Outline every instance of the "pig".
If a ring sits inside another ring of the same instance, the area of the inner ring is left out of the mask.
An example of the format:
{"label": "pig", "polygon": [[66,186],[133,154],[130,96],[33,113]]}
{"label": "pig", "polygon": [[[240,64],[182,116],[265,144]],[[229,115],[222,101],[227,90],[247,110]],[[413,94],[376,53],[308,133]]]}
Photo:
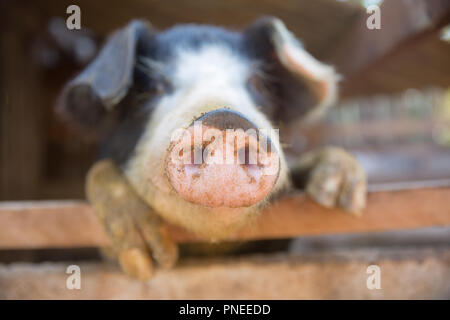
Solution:
{"label": "pig", "polygon": [[[102,133],[99,158],[87,175],[87,197],[103,222],[121,266],[126,273],[141,279],[149,279],[153,273],[153,260],[162,268],[173,267],[178,255],[177,244],[171,239],[166,223],[179,226],[206,240],[219,241],[257,218],[263,208],[293,188],[301,186],[314,201],[326,207],[339,207],[351,213],[360,214],[365,206],[366,192],[366,175],[356,159],[344,150],[332,147],[306,152],[289,169],[275,125],[295,122],[299,125],[313,121],[335,102],[339,77],[332,67],[317,60],[304,49],[301,43],[277,17],[262,17],[240,32],[214,26],[190,24],[178,25],[160,32],[145,21],[134,20],[111,35],[97,57],[77,76],[67,84],[61,95],[58,108],[61,114],[88,134]],[[219,143],[211,138],[205,143],[203,136],[209,130],[222,137],[238,136],[243,139]],[[250,161],[250,149],[264,155],[264,161]],[[232,162],[208,161],[204,158],[223,159],[226,154]],[[179,160],[194,159],[197,151],[201,154],[199,163]],[[195,131],[200,134],[201,142],[195,141]],[[258,137],[247,132],[265,132]]]}

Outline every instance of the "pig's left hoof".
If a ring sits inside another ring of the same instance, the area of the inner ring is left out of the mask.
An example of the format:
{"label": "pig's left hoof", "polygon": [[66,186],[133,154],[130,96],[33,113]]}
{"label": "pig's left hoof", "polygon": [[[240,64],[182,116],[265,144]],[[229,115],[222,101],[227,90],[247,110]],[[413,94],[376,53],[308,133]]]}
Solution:
{"label": "pig's left hoof", "polygon": [[309,196],[318,203],[326,207],[339,207],[347,211],[356,215],[360,215],[366,204],[366,199],[367,181],[365,173],[356,159],[352,155],[341,149],[337,148],[326,148],[315,155],[314,164],[310,170],[306,184],[306,191]]}

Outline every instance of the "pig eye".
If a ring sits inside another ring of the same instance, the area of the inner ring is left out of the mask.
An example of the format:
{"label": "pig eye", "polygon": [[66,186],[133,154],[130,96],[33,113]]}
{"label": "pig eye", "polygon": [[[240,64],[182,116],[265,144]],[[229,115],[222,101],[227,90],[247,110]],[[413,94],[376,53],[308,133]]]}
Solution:
{"label": "pig eye", "polygon": [[149,77],[146,82],[143,88],[143,90],[149,94],[149,95],[153,95],[162,94],[165,90],[164,82],[157,79],[153,79]]}
{"label": "pig eye", "polygon": [[165,73],[164,65],[160,63],[147,58],[139,57],[138,62],[135,69],[134,78],[134,84],[138,91],[143,94],[149,96],[162,94],[170,89],[170,84],[167,77]]}
{"label": "pig eye", "polygon": [[264,93],[267,89],[261,76],[254,74],[248,79],[248,86],[252,87],[250,88],[260,93]]}
{"label": "pig eye", "polygon": [[272,78],[268,75],[262,72],[256,72],[248,78],[247,84],[247,88],[251,94],[257,105],[263,109],[267,116],[272,117],[275,111],[275,108],[277,104],[276,80]]}
{"label": "pig eye", "polygon": [[141,71],[141,70],[137,69],[135,73],[134,81],[134,85],[137,91],[140,93],[150,96],[164,93],[167,85],[165,84],[164,79],[153,76]]}
{"label": "pig eye", "polygon": [[276,92],[276,87],[278,82],[276,77],[272,73],[273,69],[273,65],[269,64],[264,64],[260,62],[256,62],[253,67],[253,71],[247,81],[247,86],[252,93],[265,99],[270,99]]}
{"label": "pig eye", "polygon": [[254,165],[258,164],[257,157],[257,150],[256,150],[248,145],[246,145],[246,146],[239,149],[238,152],[238,158],[239,164],[248,166],[249,165]]}

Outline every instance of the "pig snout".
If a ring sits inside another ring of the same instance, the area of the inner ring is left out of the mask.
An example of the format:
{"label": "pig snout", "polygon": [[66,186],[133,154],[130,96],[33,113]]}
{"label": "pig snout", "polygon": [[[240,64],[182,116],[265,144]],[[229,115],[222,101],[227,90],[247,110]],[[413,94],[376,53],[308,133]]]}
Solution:
{"label": "pig snout", "polygon": [[209,207],[241,207],[250,206],[262,200],[269,195],[277,180],[280,166],[278,153],[267,135],[263,134],[244,116],[238,112],[227,109],[221,109],[205,113],[195,121],[185,130],[172,140],[166,159],[166,173],[171,184],[179,196],[190,202]]}

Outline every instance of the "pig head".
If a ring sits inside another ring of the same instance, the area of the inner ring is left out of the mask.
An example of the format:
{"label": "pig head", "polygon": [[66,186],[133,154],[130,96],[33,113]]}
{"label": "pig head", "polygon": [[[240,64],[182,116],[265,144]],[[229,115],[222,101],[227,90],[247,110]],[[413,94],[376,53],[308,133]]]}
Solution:
{"label": "pig head", "polygon": [[[251,221],[272,198],[290,186],[289,172],[277,131],[279,124],[295,120],[310,121],[335,100],[337,77],[333,69],[312,57],[279,19],[268,17],[257,21],[241,32],[230,31],[217,27],[197,25],[179,25],[164,31],[158,31],[144,21],[133,21],[110,37],[96,59],[65,87],[58,107],[62,113],[88,133],[103,131],[100,157],[113,160],[139,196],[165,220],[210,239],[219,239]],[[195,132],[200,133],[200,141],[195,138]],[[258,153],[253,163],[252,151]]]}

